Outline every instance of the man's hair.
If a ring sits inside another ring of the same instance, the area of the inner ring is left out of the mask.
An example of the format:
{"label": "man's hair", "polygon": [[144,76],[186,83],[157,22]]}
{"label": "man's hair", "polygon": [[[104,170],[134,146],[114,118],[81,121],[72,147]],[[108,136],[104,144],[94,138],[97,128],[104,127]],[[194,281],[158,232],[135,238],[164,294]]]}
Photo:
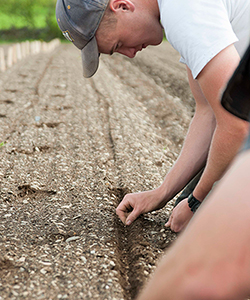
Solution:
{"label": "man's hair", "polygon": [[114,28],[117,22],[117,18],[115,16],[114,12],[110,9],[109,4],[106,9],[103,17],[99,26],[98,30],[98,34],[103,35],[101,34],[105,33],[106,29],[110,29]]}

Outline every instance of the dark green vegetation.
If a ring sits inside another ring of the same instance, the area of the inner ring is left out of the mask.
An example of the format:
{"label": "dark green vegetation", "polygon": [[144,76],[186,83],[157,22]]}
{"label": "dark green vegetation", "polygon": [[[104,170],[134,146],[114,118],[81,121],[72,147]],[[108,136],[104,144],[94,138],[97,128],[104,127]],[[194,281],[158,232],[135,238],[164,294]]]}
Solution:
{"label": "dark green vegetation", "polygon": [[16,41],[29,40],[39,39],[47,41],[57,37],[61,38],[61,34],[58,28],[55,16],[55,10],[56,0],[10,0],[4,2],[1,4],[0,19],[0,42]]}

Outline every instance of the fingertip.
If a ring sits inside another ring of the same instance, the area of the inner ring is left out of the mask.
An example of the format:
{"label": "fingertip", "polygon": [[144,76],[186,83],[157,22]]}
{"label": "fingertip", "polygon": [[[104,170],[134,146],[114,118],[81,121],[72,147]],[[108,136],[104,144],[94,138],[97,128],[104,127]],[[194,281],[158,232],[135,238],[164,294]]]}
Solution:
{"label": "fingertip", "polygon": [[131,220],[127,220],[126,222],[126,226],[128,226],[133,222]]}
{"label": "fingertip", "polygon": [[126,217],[119,217],[123,224],[126,225]]}
{"label": "fingertip", "polygon": [[119,211],[121,206],[121,201],[116,208],[116,211]]}
{"label": "fingertip", "polygon": [[127,216],[126,223],[127,226],[131,225],[131,223],[132,223],[137,219],[138,215],[139,215],[135,209]]}
{"label": "fingertip", "polygon": [[120,220],[121,220],[124,225],[125,225],[126,219],[126,215],[125,217],[124,213],[119,210],[116,209],[116,214]]}
{"label": "fingertip", "polygon": [[122,214],[121,214],[119,209],[115,209],[117,210],[115,211],[117,216],[121,219],[122,219]]}

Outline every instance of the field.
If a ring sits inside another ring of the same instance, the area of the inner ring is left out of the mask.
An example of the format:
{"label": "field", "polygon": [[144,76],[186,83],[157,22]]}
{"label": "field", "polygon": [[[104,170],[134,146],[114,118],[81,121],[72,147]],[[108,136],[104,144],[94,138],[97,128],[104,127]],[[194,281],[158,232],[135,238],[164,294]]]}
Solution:
{"label": "field", "polygon": [[55,8],[56,0],[21,0],[17,1],[13,0],[9,0],[1,5],[0,16],[0,44],[28,40],[44,40],[48,41],[54,38],[60,37],[62,36],[57,24],[55,16]]}
{"label": "field", "polygon": [[129,227],[124,227],[115,214],[115,209],[126,193],[151,189],[159,186],[178,155],[192,115],[194,103],[188,86],[184,66],[178,62],[180,56],[165,42],[157,47],[150,47],[140,53],[132,60],[118,55],[108,56],[101,55],[100,69],[92,79],[84,79],[82,75],[80,52],[69,44],[62,45],[52,53],[34,55],[20,61],[1,75],[0,80],[0,260],[0,299],[120,299],[133,299],[152,272],[166,249],[176,239],[176,235],[164,227],[173,203],[169,203],[164,209],[142,216]]}

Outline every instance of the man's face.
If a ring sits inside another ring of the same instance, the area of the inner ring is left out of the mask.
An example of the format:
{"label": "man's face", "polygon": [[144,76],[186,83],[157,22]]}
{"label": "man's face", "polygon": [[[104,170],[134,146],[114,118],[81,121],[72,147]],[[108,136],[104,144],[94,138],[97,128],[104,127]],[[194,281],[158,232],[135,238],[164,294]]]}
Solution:
{"label": "man's face", "polygon": [[115,51],[131,58],[135,57],[136,53],[149,45],[157,45],[161,43],[163,38],[163,31],[160,22],[149,14],[141,13],[140,15],[124,14],[121,17],[117,18],[117,24],[111,28],[104,30],[97,30],[96,37],[97,41],[100,54],[101,53],[108,54],[112,55]]}

